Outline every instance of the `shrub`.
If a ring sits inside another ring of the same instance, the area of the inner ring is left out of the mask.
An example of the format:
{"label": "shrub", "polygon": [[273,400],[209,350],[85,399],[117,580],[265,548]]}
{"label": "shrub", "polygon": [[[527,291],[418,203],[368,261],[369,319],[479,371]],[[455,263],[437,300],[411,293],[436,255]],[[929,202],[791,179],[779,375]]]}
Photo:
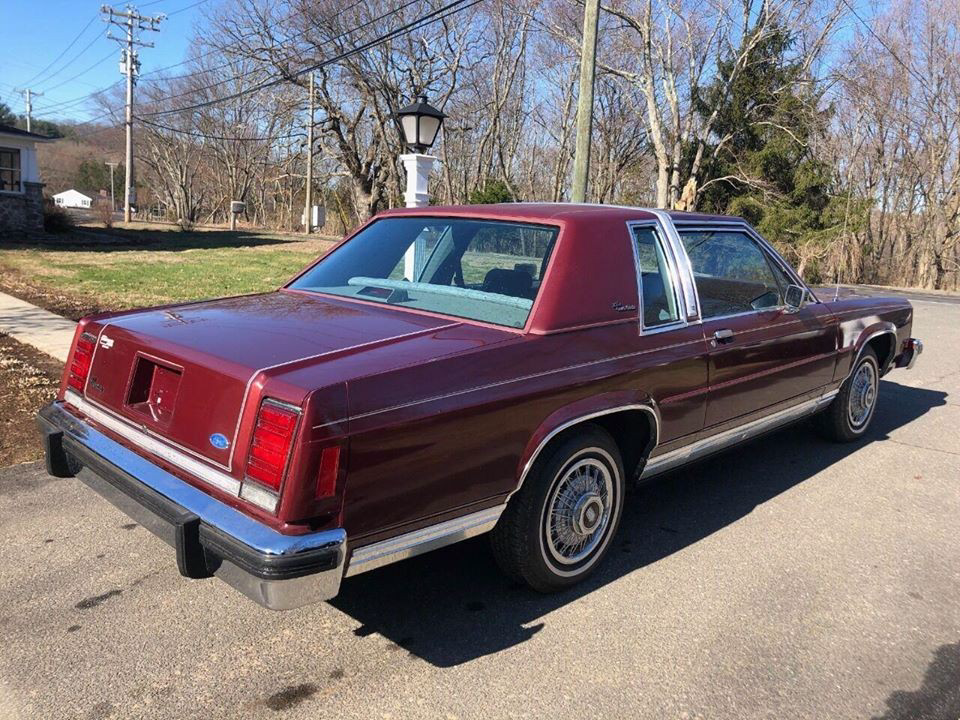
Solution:
{"label": "shrub", "polygon": [[111,228],[113,223],[113,210],[109,200],[103,199],[99,199],[94,208],[94,214],[97,220],[103,224],[105,228]]}
{"label": "shrub", "polygon": [[66,232],[72,229],[75,224],[71,215],[64,209],[56,205],[51,199],[47,198],[44,202],[43,219],[44,230],[47,232],[56,233]]}
{"label": "shrub", "polygon": [[482,188],[475,189],[469,196],[469,204],[485,204],[508,203],[514,202],[515,199],[504,181],[500,180],[493,180],[486,182]]}

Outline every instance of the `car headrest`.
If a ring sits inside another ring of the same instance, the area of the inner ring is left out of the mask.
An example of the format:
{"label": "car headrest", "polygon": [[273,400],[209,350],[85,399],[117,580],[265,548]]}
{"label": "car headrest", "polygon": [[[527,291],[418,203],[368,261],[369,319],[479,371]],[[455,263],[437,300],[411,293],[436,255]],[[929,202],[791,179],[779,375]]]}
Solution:
{"label": "car headrest", "polygon": [[532,287],[532,276],[526,272],[519,270],[511,270],[495,268],[487,272],[482,285],[483,291],[524,298],[529,297]]}

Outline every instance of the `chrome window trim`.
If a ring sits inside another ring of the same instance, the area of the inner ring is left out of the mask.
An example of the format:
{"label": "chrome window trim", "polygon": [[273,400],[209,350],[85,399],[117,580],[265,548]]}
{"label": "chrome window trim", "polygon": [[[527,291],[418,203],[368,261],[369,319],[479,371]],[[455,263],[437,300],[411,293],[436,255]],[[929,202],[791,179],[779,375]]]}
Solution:
{"label": "chrome window trim", "polygon": [[706,221],[702,219],[689,218],[691,219],[680,219],[673,221],[685,230],[710,229],[718,225],[724,229],[731,228],[741,229],[759,243],[761,247],[788,276],[805,289],[817,304],[822,303],[816,295],[794,269],[759,232],[746,221],[741,219],[719,220]]}
{"label": "chrome window trim", "polygon": [[[680,274],[672,248],[657,222],[653,220],[626,221],[637,283],[638,299],[638,328],[641,335],[653,334],[683,328],[688,326],[686,303],[679,290],[680,283],[679,278]],[[661,325],[647,326],[644,320],[644,306],[641,270],[637,245],[634,230],[641,228],[652,228],[663,250],[665,259],[667,263],[667,271],[671,284],[671,290],[678,313],[680,317],[676,320]]]}
{"label": "chrome window trim", "polygon": [[[768,262],[773,261],[775,265],[785,272],[789,278],[795,280],[798,285],[806,290],[815,303],[820,304],[820,301],[772,247],[744,221],[691,222],[681,223],[683,231],[699,232],[715,230],[714,224],[724,226],[721,231],[726,230],[742,230],[747,237],[755,241],[758,245],[761,253]],[[783,303],[761,309],[708,317],[703,317],[701,312],[702,322],[720,320],[774,311],[785,311],[788,306]],[[690,274],[696,288],[696,275],[693,271],[691,266]],[[677,232],[680,244],[684,245],[678,228]],[[699,290],[697,294],[699,300]]]}
{"label": "chrome window trim", "polygon": [[687,322],[692,324],[701,319],[702,314],[697,291],[694,280],[692,265],[681,240],[673,219],[667,211],[656,209],[643,209],[656,217],[664,231],[667,240],[677,261],[682,288]]}

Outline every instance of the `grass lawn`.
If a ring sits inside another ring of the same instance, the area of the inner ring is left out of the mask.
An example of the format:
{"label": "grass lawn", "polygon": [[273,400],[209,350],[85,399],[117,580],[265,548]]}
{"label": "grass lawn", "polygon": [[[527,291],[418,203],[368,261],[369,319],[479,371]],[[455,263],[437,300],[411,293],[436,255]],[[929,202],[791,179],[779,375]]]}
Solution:
{"label": "grass lawn", "polygon": [[91,312],[113,310],[272,290],[332,246],[334,239],[247,231],[208,231],[182,232],[168,228],[110,229],[86,228],[33,243],[0,243],[0,289],[75,319]]}

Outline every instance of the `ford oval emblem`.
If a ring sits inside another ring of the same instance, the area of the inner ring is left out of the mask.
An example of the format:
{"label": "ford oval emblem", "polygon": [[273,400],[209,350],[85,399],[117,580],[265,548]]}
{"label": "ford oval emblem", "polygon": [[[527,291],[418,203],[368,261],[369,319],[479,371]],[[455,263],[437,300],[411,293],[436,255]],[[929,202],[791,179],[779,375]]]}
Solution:
{"label": "ford oval emblem", "polygon": [[226,436],[220,433],[214,433],[209,438],[210,443],[216,448],[222,450],[227,449],[229,445],[229,441]]}

